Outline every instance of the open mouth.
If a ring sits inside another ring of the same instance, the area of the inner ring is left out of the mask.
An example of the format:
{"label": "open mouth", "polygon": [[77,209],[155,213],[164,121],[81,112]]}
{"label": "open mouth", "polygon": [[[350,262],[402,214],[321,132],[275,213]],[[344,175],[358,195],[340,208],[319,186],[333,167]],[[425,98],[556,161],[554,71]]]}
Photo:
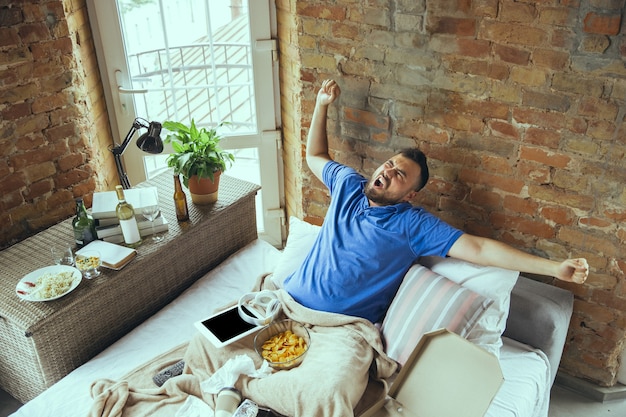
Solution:
{"label": "open mouth", "polygon": [[384,188],[386,184],[386,180],[385,180],[384,176],[381,175],[375,179],[373,185],[377,188]]}

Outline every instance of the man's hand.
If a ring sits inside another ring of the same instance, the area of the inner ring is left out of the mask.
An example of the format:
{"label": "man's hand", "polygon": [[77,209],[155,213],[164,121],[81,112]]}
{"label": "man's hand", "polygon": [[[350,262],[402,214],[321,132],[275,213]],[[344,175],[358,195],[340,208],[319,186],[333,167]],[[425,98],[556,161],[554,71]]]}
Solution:
{"label": "man's hand", "polygon": [[571,282],[581,284],[585,282],[588,276],[589,270],[588,264],[585,258],[579,258],[577,259],[568,259],[562,262],[557,269],[557,273],[556,278],[567,282]]}
{"label": "man's hand", "polygon": [[317,99],[317,103],[324,106],[327,106],[334,102],[341,92],[339,87],[334,80],[325,80],[322,85],[318,92]]}

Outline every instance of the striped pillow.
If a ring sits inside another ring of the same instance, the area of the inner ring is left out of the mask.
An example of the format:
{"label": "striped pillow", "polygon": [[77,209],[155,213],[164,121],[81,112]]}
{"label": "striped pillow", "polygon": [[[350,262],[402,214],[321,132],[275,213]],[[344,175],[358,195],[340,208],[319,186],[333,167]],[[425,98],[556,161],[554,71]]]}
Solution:
{"label": "striped pillow", "polygon": [[455,283],[423,266],[416,264],[409,269],[385,316],[381,329],[386,346],[387,355],[397,361],[400,365],[404,364],[420,340],[423,334],[438,329],[445,328],[465,338],[493,301]]}

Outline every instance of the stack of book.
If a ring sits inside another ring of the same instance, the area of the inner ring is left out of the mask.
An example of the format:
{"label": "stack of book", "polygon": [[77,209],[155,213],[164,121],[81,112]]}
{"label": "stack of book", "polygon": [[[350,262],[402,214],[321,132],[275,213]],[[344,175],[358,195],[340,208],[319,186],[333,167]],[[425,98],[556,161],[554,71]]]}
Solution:
{"label": "stack of book", "polygon": [[[115,210],[118,203],[116,191],[94,192],[91,214],[96,222],[96,230],[98,239],[113,243],[123,243],[124,241],[120,225]],[[144,188],[133,188],[124,190],[124,194],[127,202],[133,206],[140,234],[143,238],[153,233],[152,223],[143,216],[142,211],[144,208],[158,203],[155,199],[155,187],[148,187]],[[154,233],[160,233],[168,230],[168,223],[165,217],[161,214],[154,221]]]}

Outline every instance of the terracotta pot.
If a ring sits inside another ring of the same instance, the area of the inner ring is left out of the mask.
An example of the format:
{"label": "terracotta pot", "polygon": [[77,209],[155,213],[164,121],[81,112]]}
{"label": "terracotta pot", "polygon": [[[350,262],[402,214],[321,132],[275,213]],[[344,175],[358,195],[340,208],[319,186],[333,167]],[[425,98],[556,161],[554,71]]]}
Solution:
{"label": "terracotta pot", "polygon": [[195,175],[190,178],[189,177],[188,186],[193,203],[198,204],[208,204],[217,201],[218,197],[218,190],[221,171],[219,171],[214,173],[214,178],[213,182],[210,178],[199,178]]}

